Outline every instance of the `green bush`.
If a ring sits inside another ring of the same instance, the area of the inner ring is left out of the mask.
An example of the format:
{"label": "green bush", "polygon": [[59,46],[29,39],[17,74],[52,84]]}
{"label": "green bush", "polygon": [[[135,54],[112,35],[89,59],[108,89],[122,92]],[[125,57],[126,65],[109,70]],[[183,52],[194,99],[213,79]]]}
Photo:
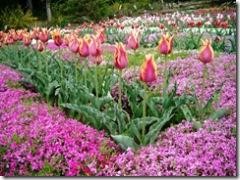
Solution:
{"label": "green bush", "polygon": [[37,20],[37,18],[32,16],[32,13],[29,11],[28,10],[25,14],[23,11],[20,7],[19,5],[16,9],[5,8],[5,9],[1,11],[0,16],[0,28],[8,29],[15,28],[15,29],[22,28],[27,28],[32,26]]}

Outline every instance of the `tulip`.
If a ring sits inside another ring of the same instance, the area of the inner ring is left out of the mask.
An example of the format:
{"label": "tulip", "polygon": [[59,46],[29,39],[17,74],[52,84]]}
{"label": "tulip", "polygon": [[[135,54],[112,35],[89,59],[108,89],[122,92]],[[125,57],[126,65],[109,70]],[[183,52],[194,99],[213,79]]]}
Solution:
{"label": "tulip", "polygon": [[146,54],[145,61],[142,65],[140,71],[140,80],[145,82],[147,83],[155,81],[157,78],[157,66],[154,60],[154,57],[152,55],[148,54],[147,56]]}
{"label": "tulip", "polygon": [[39,40],[38,39],[38,34],[40,30],[40,28],[38,27],[37,27],[33,28],[33,29],[30,33],[33,39]]}
{"label": "tulip", "polygon": [[[146,117],[146,103],[148,98],[147,85],[145,83],[147,83],[155,81],[157,78],[157,66],[154,60],[154,58],[151,54],[147,54],[149,55],[146,55],[145,60],[141,67],[140,72],[140,80],[144,82],[144,91],[143,106],[143,117]],[[143,122],[142,129],[142,134],[144,137],[145,133],[145,122]]]}
{"label": "tulip", "polygon": [[69,40],[68,45],[69,49],[74,53],[77,53],[79,50],[79,42],[77,38],[71,38],[73,39]]}
{"label": "tulip", "polygon": [[214,53],[213,49],[211,45],[211,41],[207,40],[204,41],[202,40],[203,45],[202,46],[200,50],[199,56],[199,60],[203,63],[206,64],[211,62],[214,58]]}
{"label": "tulip", "polygon": [[114,61],[114,65],[116,68],[121,70],[125,68],[126,66],[127,68],[128,63],[127,52],[126,54],[125,46],[121,43],[120,43],[115,46]]}
{"label": "tulip", "polygon": [[85,57],[89,56],[89,51],[88,40],[85,38],[79,40],[80,43],[79,48],[79,52],[80,56]]}
{"label": "tulip", "polygon": [[121,88],[122,90],[121,86],[122,70],[123,69],[128,66],[128,60],[126,51],[125,46],[121,43],[120,43],[115,46],[114,60],[114,64],[115,68],[119,69],[119,93],[118,104],[121,109],[122,107],[122,95]]}
{"label": "tulip", "polygon": [[5,42],[3,43],[8,45],[9,44],[13,44],[14,42],[14,40],[10,34],[7,34],[5,37],[4,41]]}
{"label": "tulip", "polygon": [[135,31],[131,33],[127,40],[127,47],[128,47],[135,50],[139,47],[138,37],[138,33]]}
{"label": "tulip", "polygon": [[103,29],[99,31],[98,30],[97,37],[98,41],[99,40],[101,44],[105,42],[106,41],[106,37],[104,31],[104,29]]}
{"label": "tulip", "polygon": [[18,38],[18,40],[22,40],[23,38],[23,34],[26,33],[26,30],[18,30],[16,31]]}
{"label": "tulip", "polygon": [[167,33],[167,35],[163,35],[159,42],[158,48],[159,48],[160,53],[166,55],[171,53],[172,52],[173,42],[173,36],[170,37]]}
{"label": "tulip", "polygon": [[51,34],[52,34],[52,38],[54,41],[54,42],[57,46],[61,46],[61,45],[63,42],[60,29],[57,29],[53,30]]}
{"label": "tulip", "polygon": [[98,53],[97,50],[97,43],[95,38],[93,38],[95,37],[91,38],[89,45],[89,53],[90,55],[95,57],[95,55],[96,57]]}
{"label": "tulip", "polygon": [[25,46],[29,46],[31,44],[32,40],[31,35],[29,33],[25,33],[24,35],[23,33],[23,38],[22,39],[23,43]]}
{"label": "tulip", "polygon": [[208,70],[206,64],[212,62],[214,58],[214,53],[213,49],[211,45],[211,41],[206,39],[204,42],[202,39],[202,46],[200,50],[199,56],[199,60],[204,64],[203,73],[203,80],[202,85],[203,83],[203,88],[205,88],[205,79],[207,78]]}
{"label": "tulip", "polygon": [[49,34],[47,29],[46,28],[42,28],[40,32],[38,34],[38,39],[45,43],[48,41],[48,34]]}
{"label": "tulip", "polygon": [[18,36],[15,30],[14,29],[10,29],[12,30],[9,30],[9,32],[14,41],[17,41],[18,40]]}
{"label": "tulip", "polygon": [[37,44],[37,50],[41,52],[45,49],[45,45],[42,41],[38,41]]}

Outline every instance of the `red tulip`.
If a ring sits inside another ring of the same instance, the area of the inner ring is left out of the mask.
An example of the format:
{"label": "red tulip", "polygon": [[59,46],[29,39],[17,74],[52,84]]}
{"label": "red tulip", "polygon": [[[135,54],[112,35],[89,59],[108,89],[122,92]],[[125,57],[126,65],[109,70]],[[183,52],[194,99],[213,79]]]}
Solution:
{"label": "red tulip", "polygon": [[5,44],[13,44],[14,42],[14,40],[10,34],[8,34],[5,36],[4,43]]}
{"label": "red tulip", "polygon": [[169,37],[169,35],[163,35],[159,42],[158,48],[159,48],[160,53],[166,55],[171,53],[172,52],[173,42],[173,36]]}
{"label": "red tulip", "polygon": [[210,41],[206,39],[205,41],[202,40],[203,45],[202,46],[200,50],[199,56],[199,60],[203,63],[206,64],[211,62],[214,58],[214,53],[213,49],[211,45],[211,41]]}
{"label": "red tulip", "polygon": [[131,33],[127,40],[127,47],[128,47],[135,50],[139,47],[138,37],[138,33],[135,31]]}
{"label": "red tulip", "polygon": [[32,38],[37,40],[38,38],[38,34],[40,30],[40,28],[38,27],[37,27],[33,28],[33,29],[30,33],[32,37]]}
{"label": "red tulip", "polygon": [[46,28],[42,28],[38,34],[38,39],[45,43],[46,42],[48,41],[48,36],[49,34],[47,29]]}
{"label": "red tulip", "polygon": [[86,38],[81,39],[79,41],[80,43],[79,48],[79,52],[80,56],[85,57],[89,56],[89,52],[88,39]]}
{"label": "red tulip", "polygon": [[15,30],[14,29],[10,29],[12,30],[9,30],[9,33],[14,41],[17,41],[18,40],[18,36]]}
{"label": "red tulip", "polygon": [[22,40],[23,38],[23,34],[26,33],[26,30],[18,30],[16,31],[18,38],[18,40]]}
{"label": "red tulip", "polygon": [[160,23],[159,27],[160,29],[164,29],[164,24]]}
{"label": "red tulip", "polygon": [[203,24],[202,21],[198,21],[196,24],[196,26],[200,28]]}
{"label": "red tulip", "polygon": [[152,82],[156,80],[157,78],[157,66],[154,60],[154,57],[150,54],[148,54],[147,56],[146,54],[145,61],[142,65],[140,71],[140,80],[146,82]]}
{"label": "red tulip", "polygon": [[63,42],[60,29],[56,29],[52,31],[52,38],[54,41],[54,42],[57,46],[61,46],[61,45]]}
{"label": "red tulip", "polygon": [[96,40],[98,39],[96,37],[92,37],[90,42],[89,45],[89,51],[90,55],[96,57],[100,55],[101,55],[102,51],[100,46],[100,42]]}
{"label": "red tulip", "polygon": [[125,68],[125,66],[126,68],[128,64],[128,60],[126,51],[125,46],[121,43],[120,43],[115,46],[114,61],[114,66],[119,69],[121,70]]}

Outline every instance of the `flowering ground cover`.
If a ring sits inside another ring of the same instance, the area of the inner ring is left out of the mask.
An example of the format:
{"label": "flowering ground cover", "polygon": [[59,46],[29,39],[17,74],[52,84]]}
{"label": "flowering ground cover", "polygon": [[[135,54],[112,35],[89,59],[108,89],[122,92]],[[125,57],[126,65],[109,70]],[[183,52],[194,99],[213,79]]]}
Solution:
{"label": "flowering ground cover", "polygon": [[[162,17],[146,15],[140,17],[115,19],[94,24],[84,24],[76,29],[40,28],[0,31],[0,174],[6,176],[77,176],[81,175],[92,176],[237,176],[237,140],[236,95],[237,89],[236,78],[236,28],[235,21],[236,13],[231,9],[225,12],[210,12],[206,15],[199,12],[166,14]],[[155,40],[149,43],[144,41],[153,33]],[[171,18],[182,17],[180,21],[170,21]],[[159,26],[155,33],[150,29],[155,26]],[[146,35],[146,31],[151,33]]]}

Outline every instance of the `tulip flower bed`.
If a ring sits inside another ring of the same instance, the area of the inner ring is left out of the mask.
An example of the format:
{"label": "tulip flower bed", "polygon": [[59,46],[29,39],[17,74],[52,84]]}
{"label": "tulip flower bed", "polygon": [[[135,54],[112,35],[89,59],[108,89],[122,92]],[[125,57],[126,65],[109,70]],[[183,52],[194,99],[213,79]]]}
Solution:
{"label": "tulip flower bed", "polygon": [[[100,28],[98,23],[97,29],[88,25],[75,30],[36,28],[29,30],[10,30],[6,32],[0,32],[0,105],[0,174],[7,176],[23,175],[28,176],[56,175],[73,176],[81,175],[102,176],[237,176],[236,159],[236,57],[233,53],[226,54],[225,44],[218,44],[210,38],[197,31],[197,38],[186,29],[169,33],[161,32],[161,36],[155,48],[146,48],[141,39],[146,37],[139,27],[132,28],[130,33],[113,46],[109,40],[108,27]],[[180,33],[190,34],[191,38],[185,38],[185,43],[194,45],[178,50]],[[234,39],[234,33],[226,32],[226,39]],[[229,31],[235,32],[234,25],[231,24]],[[232,44],[229,52],[233,52],[236,45]],[[166,15],[163,24],[170,15]],[[200,47],[199,51],[191,51]],[[188,15],[183,15],[188,20]],[[224,19],[217,16],[216,19]]]}

